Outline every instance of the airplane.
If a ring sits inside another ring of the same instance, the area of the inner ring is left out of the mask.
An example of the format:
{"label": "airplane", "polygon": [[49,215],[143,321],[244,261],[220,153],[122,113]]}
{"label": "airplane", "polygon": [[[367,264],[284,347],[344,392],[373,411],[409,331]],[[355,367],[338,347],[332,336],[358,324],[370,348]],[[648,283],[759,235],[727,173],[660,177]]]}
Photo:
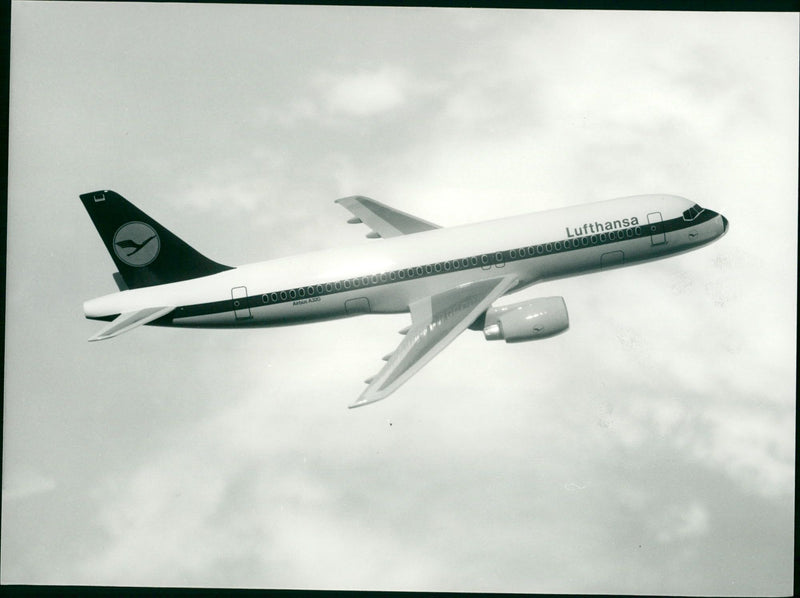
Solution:
{"label": "airplane", "polygon": [[492,306],[499,298],[541,282],[665,258],[696,249],[717,240],[728,231],[727,218],[680,196],[656,194],[626,197],[447,228],[442,227],[361,195],[335,200],[353,215],[347,223],[367,225],[371,230],[366,237],[383,239],[375,244],[336,248],[232,267],[208,259],[113,190],[103,190],[79,195],[118,270],[113,276],[120,291],[84,302],[84,317],[109,323],[88,340],[107,340],[143,325],[206,328],[237,328],[283,326],[369,314],[411,313],[411,324],[399,332],[405,335],[396,350],[382,358],[386,362],[377,374],[366,380],[367,386],[350,408],[372,403],[388,397],[466,329],[482,331],[486,339],[511,343],[549,338],[566,330],[570,322],[563,297],[543,297],[503,306]]}

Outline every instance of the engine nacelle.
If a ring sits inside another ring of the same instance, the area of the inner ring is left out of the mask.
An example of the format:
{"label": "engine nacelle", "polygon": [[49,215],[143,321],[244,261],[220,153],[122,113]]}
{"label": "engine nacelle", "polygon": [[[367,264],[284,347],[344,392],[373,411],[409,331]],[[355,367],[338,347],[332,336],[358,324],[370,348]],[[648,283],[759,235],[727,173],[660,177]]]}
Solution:
{"label": "engine nacelle", "polygon": [[504,340],[509,343],[536,340],[550,337],[565,331],[569,326],[569,321],[566,305],[562,297],[546,297],[500,307],[493,307],[486,311],[483,330],[486,340]]}

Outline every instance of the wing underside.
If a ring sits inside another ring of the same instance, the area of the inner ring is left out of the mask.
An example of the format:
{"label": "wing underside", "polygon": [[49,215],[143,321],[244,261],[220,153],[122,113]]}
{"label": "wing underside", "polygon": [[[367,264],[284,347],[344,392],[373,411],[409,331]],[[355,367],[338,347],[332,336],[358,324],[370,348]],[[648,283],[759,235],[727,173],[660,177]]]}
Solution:
{"label": "wing underside", "polygon": [[373,231],[366,236],[372,238],[386,238],[438,229],[438,225],[432,223],[395,209],[375,200],[362,196],[349,196],[335,201],[351,212],[355,216],[347,222],[353,224],[364,223]]}
{"label": "wing underside", "polygon": [[385,398],[409,379],[451,342],[497,299],[510,290],[518,281],[513,275],[468,283],[418,301],[410,305],[412,322],[398,348],[389,356],[386,365],[375,376],[368,380],[369,385],[350,408],[362,406]]}

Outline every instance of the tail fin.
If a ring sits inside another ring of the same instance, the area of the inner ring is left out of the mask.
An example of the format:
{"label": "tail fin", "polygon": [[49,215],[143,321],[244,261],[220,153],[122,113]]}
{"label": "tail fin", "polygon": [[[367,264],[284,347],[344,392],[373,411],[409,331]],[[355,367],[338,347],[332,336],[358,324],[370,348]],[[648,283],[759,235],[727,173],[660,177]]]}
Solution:
{"label": "tail fin", "polygon": [[106,190],[79,195],[113,260],[126,286],[132,289],[186,280],[214,274],[231,268],[208,259],[114,191]]}

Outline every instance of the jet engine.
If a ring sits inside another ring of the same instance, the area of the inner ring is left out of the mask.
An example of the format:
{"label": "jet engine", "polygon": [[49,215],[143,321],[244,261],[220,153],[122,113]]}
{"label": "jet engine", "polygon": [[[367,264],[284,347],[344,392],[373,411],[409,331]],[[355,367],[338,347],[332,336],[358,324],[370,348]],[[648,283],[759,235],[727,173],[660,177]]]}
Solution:
{"label": "jet engine", "polygon": [[483,326],[483,330],[486,340],[498,340],[503,339],[508,343],[536,340],[550,337],[565,331],[569,326],[567,309],[563,297],[545,297],[500,307],[493,307],[487,310]]}

